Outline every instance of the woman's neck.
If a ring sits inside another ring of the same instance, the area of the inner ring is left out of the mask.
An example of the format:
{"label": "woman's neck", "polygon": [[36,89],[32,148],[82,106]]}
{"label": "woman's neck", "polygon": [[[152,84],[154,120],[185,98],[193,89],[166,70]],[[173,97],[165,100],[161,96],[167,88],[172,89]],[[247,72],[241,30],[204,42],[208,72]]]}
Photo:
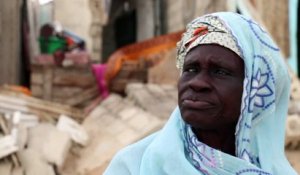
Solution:
{"label": "woman's neck", "polygon": [[235,156],[235,129],[225,130],[208,130],[194,129],[193,127],[193,131],[197,137],[199,141],[200,141],[206,144],[211,147],[226,153],[231,155]]}

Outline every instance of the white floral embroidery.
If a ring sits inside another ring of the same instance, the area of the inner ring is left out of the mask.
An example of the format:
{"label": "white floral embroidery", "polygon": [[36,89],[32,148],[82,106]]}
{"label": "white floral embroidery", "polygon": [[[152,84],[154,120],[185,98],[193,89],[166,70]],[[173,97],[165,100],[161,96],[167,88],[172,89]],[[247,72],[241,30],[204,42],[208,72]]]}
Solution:
{"label": "white floral embroidery", "polygon": [[273,93],[273,92],[269,86],[268,87],[269,75],[268,73],[264,73],[262,74],[260,69],[258,69],[258,70],[255,77],[253,77],[252,86],[251,84],[250,99],[249,112],[253,112],[254,105],[256,107],[258,107],[263,108],[265,105],[265,98],[272,95]]}

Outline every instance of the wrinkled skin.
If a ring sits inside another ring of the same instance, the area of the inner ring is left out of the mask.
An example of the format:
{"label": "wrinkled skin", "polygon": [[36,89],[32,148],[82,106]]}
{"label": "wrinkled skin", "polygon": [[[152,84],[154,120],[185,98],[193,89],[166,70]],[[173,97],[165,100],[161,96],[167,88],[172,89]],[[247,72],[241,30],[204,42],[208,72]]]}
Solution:
{"label": "wrinkled skin", "polygon": [[[240,113],[244,74],[244,64],[242,59],[232,51],[219,45],[208,44],[198,46],[192,49],[186,56],[183,67],[183,72],[178,83],[178,102],[182,117],[185,122],[191,125],[198,138],[203,141],[207,140],[207,144],[213,147],[223,147],[230,138],[230,151],[224,151],[226,152],[230,152],[234,151],[234,135],[235,129]],[[210,135],[216,135],[211,137]]]}

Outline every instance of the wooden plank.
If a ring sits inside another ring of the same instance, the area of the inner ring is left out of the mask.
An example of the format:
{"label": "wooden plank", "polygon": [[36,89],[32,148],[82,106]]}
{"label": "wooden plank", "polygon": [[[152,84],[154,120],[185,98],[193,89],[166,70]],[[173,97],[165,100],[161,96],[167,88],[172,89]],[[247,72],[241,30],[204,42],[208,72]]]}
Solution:
{"label": "wooden plank", "polygon": [[28,108],[25,104],[25,106],[21,104],[17,105],[19,104],[10,103],[6,102],[2,102],[2,100],[0,100],[0,109],[4,111],[11,111],[12,114],[15,111],[19,111],[23,113],[30,113],[38,116],[42,119],[51,121],[53,117],[54,119],[59,117],[58,116],[58,114],[48,112],[40,111],[42,110],[37,110],[33,108],[32,109]]}
{"label": "wooden plank", "polygon": [[18,94],[10,93],[6,92],[6,94],[1,91],[0,92],[0,107],[12,110],[19,111],[27,113],[31,113],[36,115],[40,117],[45,117],[50,116],[54,118],[58,118],[60,114],[63,114],[79,119],[83,118],[82,111],[76,108],[74,108],[70,106],[51,102],[42,100],[28,96],[22,94]]}
{"label": "wooden plank", "polygon": [[52,99],[52,87],[53,73],[53,69],[50,67],[44,67],[44,73],[43,94],[43,99],[50,100]]}
{"label": "wooden plank", "polygon": [[[93,75],[90,70],[88,66],[74,67],[75,66],[64,68],[58,67],[51,65],[41,65],[35,64],[31,66],[33,70],[31,77],[32,79],[31,84],[31,88],[33,96],[60,103],[66,103],[72,105],[77,105],[83,102],[96,96],[96,81]],[[83,92],[85,96],[81,95]]]}
{"label": "wooden plank", "polygon": [[63,100],[67,100],[66,99],[84,91],[84,89],[79,87],[69,86],[53,86],[52,89],[52,97],[53,99],[58,98],[63,98]]}
{"label": "wooden plank", "polygon": [[54,71],[54,76],[53,83],[54,85],[69,86],[88,87],[89,87],[94,84],[96,84],[96,81],[92,73],[88,67],[84,66],[85,67],[78,67],[60,68],[55,68]]}
{"label": "wooden plank", "polygon": [[73,97],[69,98],[70,99],[65,100],[65,103],[73,106],[78,105],[82,103],[87,100],[91,99],[95,97],[99,94],[99,91],[97,86],[94,86],[90,88],[86,90],[85,90],[78,94]]}
{"label": "wooden plank", "polygon": [[58,85],[70,86],[87,87],[91,86],[91,85],[96,83],[95,78],[90,74],[86,74],[70,73],[66,72],[63,74],[58,75],[56,74],[53,80],[53,84]]}
{"label": "wooden plank", "polygon": [[0,114],[0,127],[3,132],[5,135],[9,134],[9,130],[5,119],[4,120],[4,115]]}

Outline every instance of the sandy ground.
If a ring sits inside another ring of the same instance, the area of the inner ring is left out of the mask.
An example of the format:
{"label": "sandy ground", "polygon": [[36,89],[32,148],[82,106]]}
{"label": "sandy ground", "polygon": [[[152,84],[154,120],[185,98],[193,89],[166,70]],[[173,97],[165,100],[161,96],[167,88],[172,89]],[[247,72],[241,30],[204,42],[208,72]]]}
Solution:
{"label": "sandy ground", "polygon": [[300,149],[296,150],[286,150],[286,153],[287,157],[292,165],[298,173],[299,175],[300,173]]}

